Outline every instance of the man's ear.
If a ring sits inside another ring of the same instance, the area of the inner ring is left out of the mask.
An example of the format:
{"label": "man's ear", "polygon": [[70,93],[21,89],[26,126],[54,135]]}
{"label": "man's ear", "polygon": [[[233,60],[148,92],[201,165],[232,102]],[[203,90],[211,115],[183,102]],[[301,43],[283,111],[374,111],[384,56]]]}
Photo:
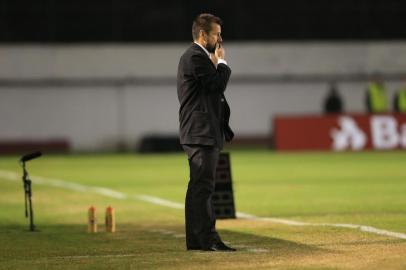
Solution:
{"label": "man's ear", "polygon": [[207,41],[207,34],[204,30],[200,30],[201,36],[203,38],[206,43]]}

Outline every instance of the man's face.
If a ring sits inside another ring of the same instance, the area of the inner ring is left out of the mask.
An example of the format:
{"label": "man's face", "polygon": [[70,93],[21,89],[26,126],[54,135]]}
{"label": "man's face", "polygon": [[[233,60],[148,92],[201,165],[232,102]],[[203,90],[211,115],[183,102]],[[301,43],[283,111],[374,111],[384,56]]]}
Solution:
{"label": "man's face", "polygon": [[219,24],[213,23],[212,23],[211,27],[211,31],[207,34],[206,32],[205,34],[206,40],[207,42],[205,47],[210,53],[214,53],[215,51],[215,49],[218,43],[222,43],[221,32],[221,27]]}

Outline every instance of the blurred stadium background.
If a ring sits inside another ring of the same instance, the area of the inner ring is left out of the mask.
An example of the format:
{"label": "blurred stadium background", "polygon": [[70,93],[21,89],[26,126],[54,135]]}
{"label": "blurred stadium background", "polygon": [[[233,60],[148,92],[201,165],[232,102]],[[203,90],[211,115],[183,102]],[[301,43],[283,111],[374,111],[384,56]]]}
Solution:
{"label": "blurred stadium background", "polygon": [[[236,269],[331,269],[404,269],[406,206],[405,191],[406,114],[393,112],[392,100],[399,89],[406,86],[406,2],[398,0],[286,1],[134,1],[0,0],[0,180],[16,180],[18,157],[31,151],[42,150],[46,156],[32,164],[33,174],[47,179],[34,181],[34,204],[39,213],[38,222],[44,230],[36,236],[20,235],[25,229],[21,186],[9,181],[0,181],[0,201],[5,210],[0,215],[3,242],[0,269],[38,268],[61,269],[66,259],[74,269],[158,269],[162,268],[193,269],[209,268]],[[232,241],[242,246],[243,252],[231,258],[198,254],[188,256],[183,250],[183,240],[170,241],[168,232],[182,234],[183,211],[163,209],[140,200],[127,203],[95,194],[87,195],[57,188],[54,180],[68,181],[87,186],[105,187],[131,194],[146,194],[182,204],[187,181],[186,157],[182,153],[143,155],[136,152],[177,151],[178,105],[176,90],[176,74],[179,57],[192,41],[191,24],[194,17],[204,11],[223,18],[223,36],[227,60],[233,72],[226,92],[231,108],[231,125],[237,135],[235,141],[225,149],[231,153],[237,209],[261,217],[281,217],[310,223],[361,224],[399,233],[399,237],[317,226],[290,227],[278,222],[267,224],[257,221],[220,221],[219,226]],[[101,234],[95,241],[82,233],[87,206],[113,203],[121,214],[121,229],[114,238]],[[383,114],[368,114],[365,100],[368,84],[378,75],[385,83],[388,107]],[[324,103],[333,82],[338,91],[344,106],[343,114],[324,115]],[[341,145],[334,142],[333,129],[345,128],[346,122],[350,134]],[[361,130],[366,137],[361,147],[351,136]],[[78,243],[88,243],[82,251],[77,250]],[[26,248],[25,240],[37,251]],[[58,242],[65,246],[58,251]]]}
{"label": "blurred stadium background", "polygon": [[195,15],[203,11],[216,13],[224,19],[224,36],[228,59],[233,71],[228,93],[233,112],[231,122],[237,134],[236,144],[243,138],[259,139],[257,143],[266,143],[273,131],[272,120],[276,114],[321,114],[330,81],[335,81],[344,102],[346,112],[366,112],[364,93],[371,75],[380,72],[386,82],[388,95],[391,99],[406,77],[405,8],[403,1],[333,1],[291,1],[272,3],[261,1],[216,1],[200,4],[187,1],[164,2],[158,1],[87,1],[83,2],[61,1],[9,1],[1,0],[0,53],[1,58],[0,81],[1,92],[0,119],[2,124],[0,142],[14,141],[63,141],[72,151],[96,151],[133,150],[143,136],[154,134],[176,135],[178,126],[177,112],[178,103],[175,91],[176,68],[180,55],[191,42],[191,22]]}

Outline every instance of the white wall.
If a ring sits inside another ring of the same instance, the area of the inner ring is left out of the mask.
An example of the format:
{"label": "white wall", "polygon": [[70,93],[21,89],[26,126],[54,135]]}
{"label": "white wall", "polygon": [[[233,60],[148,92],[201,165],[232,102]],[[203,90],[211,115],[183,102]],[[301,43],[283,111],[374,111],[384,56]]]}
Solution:
{"label": "white wall", "polygon": [[[132,84],[121,86],[109,85],[95,86],[22,86],[18,84],[0,84],[0,140],[11,139],[24,139],[69,138],[75,150],[114,149],[120,140],[132,147],[144,133],[176,133],[178,126],[178,103],[176,93],[176,84],[166,84]],[[137,45],[106,45],[100,46],[88,45],[66,46],[0,46],[0,81],[11,80],[38,79],[123,78],[127,77],[146,78],[175,78],[178,59],[188,44],[141,44]],[[389,74],[406,72],[406,43],[243,43],[226,45],[227,60],[233,71],[232,78],[249,75],[275,76],[291,75],[337,75],[368,74],[379,71]],[[242,83],[238,80],[231,80],[226,94],[232,109],[231,123],[238,135],[265,135],[270,131],[271,117],[276,114],[295,113],[320,113],[322,101],[326,94],[327,82],[280,82]],[[364,111],[364,93],[366,81],[338,82],[340,91],[344,98],[347,111],[357,112]],[[391,95],[402,82],[398,79],[387,82],[387,87]]]}
{"label": "white wall", "polygon": [[[175,76],[178,62],[180,56],[189,44],[171,44],[101,45],[92,45],[52,46],[36,45],[14,46],[0,46],[0,78],[58,78],[119,77],[133,76],[142,77]],[[406,72],[406,42],[385,42],[363,43],[358,42],[346,43],[307,43],[230,43],[225,46],[227,59],[233,69],[233,75],[252,75],[299,74],[348,74],[373,72],[377,70],[384,72]]]}

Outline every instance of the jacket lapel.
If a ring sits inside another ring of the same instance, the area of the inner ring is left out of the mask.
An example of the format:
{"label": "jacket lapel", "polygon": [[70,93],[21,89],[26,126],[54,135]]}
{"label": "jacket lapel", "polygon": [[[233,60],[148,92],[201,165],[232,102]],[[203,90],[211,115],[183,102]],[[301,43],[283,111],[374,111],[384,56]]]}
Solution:
{"label": "jacket lapel", "polygon": [[204,55],[210,63],[212,66],[213,67],[216,69],[215,65],[214,64],[211,60],[209,56],[207,56],[206,52],[198,45],[195,43],[193,43],[192,46],[193,48],[199,52],[199,53]]}

